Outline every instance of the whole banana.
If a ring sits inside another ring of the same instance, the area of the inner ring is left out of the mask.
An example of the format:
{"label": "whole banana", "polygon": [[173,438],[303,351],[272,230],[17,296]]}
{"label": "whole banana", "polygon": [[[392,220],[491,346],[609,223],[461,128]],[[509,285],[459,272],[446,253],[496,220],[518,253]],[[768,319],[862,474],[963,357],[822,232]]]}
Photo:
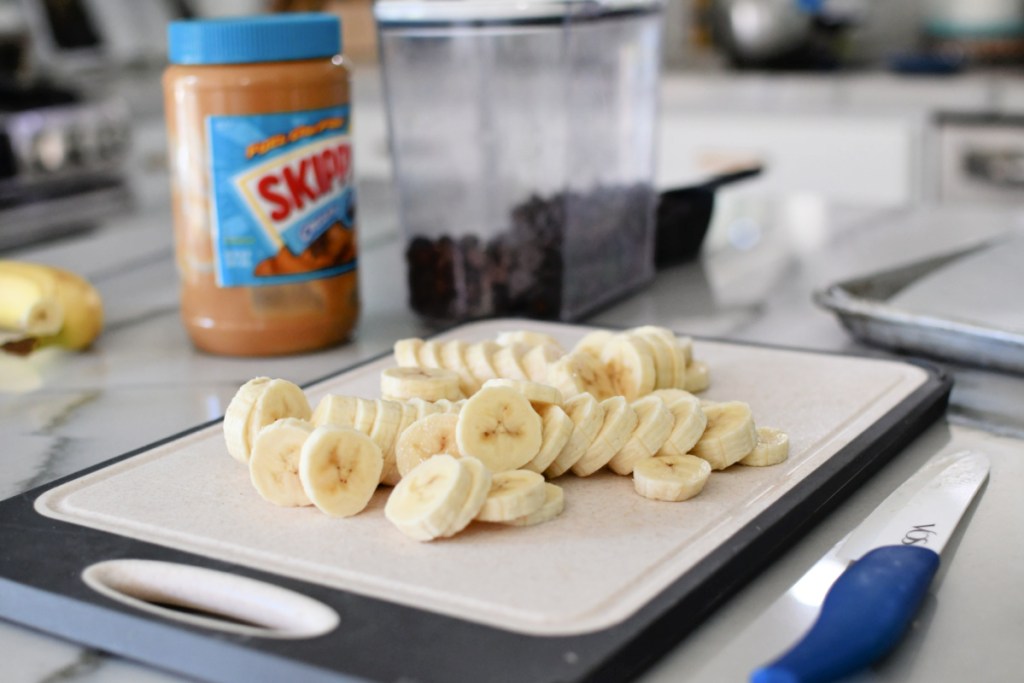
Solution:
{"label": "whole banana", "polygon": [[11,260],[0,260],[0,326],[8,342],[3,348],[22,352],[46,346],[58,346],[73,350],[84,349],[93,343],[103,329],[103,306],[99,293],[87,280],[72,272],[52,266]]}

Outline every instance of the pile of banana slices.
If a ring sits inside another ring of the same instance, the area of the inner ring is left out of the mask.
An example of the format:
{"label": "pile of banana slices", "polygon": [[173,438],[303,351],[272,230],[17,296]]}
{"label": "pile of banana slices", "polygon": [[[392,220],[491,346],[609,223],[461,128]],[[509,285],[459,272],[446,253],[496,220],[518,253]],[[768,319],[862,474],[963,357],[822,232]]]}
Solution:
{"label": "pile of banana slices", "polygon": [[693,341],[658,326],[643,326],[620,332],[593,331],[567,352],[552,336],[532,331],[507,332],[482,342],[402,339],[393,346],[397,366],[381,371],[381,399],[329,394],[313,409],[301,388],[283,379],[256,377],[240,387],[225,413],[224,430],[228,453],[249,467],[251,481],[260,496],[279,506],[315,506],[330,516],[347,517],[363,511],[380,484],[392,486],[384,514],[402,533],[421,542],[455,535],[475,520],[519,526],[538,524],[560,515],[565,505],[563,489],[550,481],[568,472],[584,478],[606,468],[620,475],[632,475],[635,492],[653,500],[682,501],[701,493],[711,473],[734,465],[763,466],[776,464],[788,458],[789,438],[782,430],[756,426],[750,406],[742,401],[706,402],[693,395],[709,386],[708,366],[693,358]]}

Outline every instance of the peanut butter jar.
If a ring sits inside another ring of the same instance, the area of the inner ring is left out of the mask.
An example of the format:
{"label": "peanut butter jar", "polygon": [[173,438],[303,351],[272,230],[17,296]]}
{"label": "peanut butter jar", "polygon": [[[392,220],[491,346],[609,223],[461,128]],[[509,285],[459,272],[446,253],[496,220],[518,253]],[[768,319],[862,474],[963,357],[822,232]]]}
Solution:
{"label": "peanut butter jar", "polygon": [[238,18],[174,22],[169,26],[170,65],[163,75],[177,264],[181,283],[181,318],[195,346],[216,354],[248,356],[300,353],[340,343],[353,332],[359,313],[354,183],[350,138],[349,74],[342,56],[339,18],[326,14],[284,14]]}

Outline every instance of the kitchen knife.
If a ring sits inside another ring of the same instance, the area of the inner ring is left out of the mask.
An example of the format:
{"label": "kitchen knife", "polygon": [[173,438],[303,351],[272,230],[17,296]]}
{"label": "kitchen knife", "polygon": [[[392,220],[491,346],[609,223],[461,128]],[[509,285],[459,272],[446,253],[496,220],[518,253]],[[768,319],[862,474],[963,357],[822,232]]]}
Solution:
{"label": "kitchen knife", "polygon": [[803,604],[816,603],[815,587],[825,588],[829,572],[838,576],[825,595],[814,625],[793,648],[774,661],[752,672],[752,683],[816,683],[835,680],[866,667],[893,648],[907,628],[924,598],[939,564],[939,554],[989,473],[989,462],[984,455],[967,451],[934,459],[876,508],[857,528],[822,559],[789,592]]}

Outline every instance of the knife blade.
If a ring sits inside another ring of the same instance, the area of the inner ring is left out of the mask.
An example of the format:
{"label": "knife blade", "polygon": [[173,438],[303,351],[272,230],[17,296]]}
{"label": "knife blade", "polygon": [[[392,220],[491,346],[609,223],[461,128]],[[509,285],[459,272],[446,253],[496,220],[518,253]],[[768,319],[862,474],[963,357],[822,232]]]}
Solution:
{"label": "knife blade", "polygon": [[933,459],[885,500],[787,592],[790,601],[821,608],[811,629],[787,652],[751,674],[752,683],[819,683],[835,680],[866,667],[891,650],[909,626],[937,570],[941,552],[988,475],[989,461],[983,454],[965,451]]}

